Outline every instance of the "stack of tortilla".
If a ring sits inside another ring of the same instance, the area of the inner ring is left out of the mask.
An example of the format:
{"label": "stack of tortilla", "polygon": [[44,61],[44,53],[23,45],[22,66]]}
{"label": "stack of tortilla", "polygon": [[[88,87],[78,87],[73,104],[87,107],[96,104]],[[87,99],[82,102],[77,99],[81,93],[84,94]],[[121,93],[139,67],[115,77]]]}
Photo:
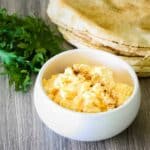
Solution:
{"label": "stack of tortilla", "polygon": [[49,4],[47,12],[52,21],[58,26],[59,30],[63,35],[66,40],[75,46],[82,48],[88,47],[101,50],[107,51],[111,53],[115,54],[127,61],[135,70],[139,76],[145,77],[150,76],[150,1],[148,0],[101,0],[51,0]]}

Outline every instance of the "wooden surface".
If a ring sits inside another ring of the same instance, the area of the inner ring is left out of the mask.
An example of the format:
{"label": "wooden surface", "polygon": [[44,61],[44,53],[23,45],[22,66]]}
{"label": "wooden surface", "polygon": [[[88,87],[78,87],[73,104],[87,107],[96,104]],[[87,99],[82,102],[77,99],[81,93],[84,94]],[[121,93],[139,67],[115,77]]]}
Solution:
{"label": "wooden surface", "polygon": [[[0,150],[150,150],[150,79],[140,79],[141,88],[142,92],[142,102],[139,114],[133,124],[125,131],[119,135],[111,139],[99,142],[79,142],[71,140],[66,139],[56,134],[45,126],[40,120],[35,110],[33,103],[32,95],[33,89],[27,94],[18,93],[14,92],[14,89],[10,89],[8,85],[8,81],[6,77],[0,77]],[[24,15],[31,14],[35,14],[42,17],[47,21],[47,17],[45,12],[49,0],[0,0],[0,6],[6,8],[12,12],[17,11]]]}

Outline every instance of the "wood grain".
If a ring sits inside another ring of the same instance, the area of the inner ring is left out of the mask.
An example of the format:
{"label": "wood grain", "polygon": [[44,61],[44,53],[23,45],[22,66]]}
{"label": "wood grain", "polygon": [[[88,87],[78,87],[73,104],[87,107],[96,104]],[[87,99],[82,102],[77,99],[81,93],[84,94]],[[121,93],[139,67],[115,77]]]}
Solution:
{"label": "wood grain", "polygon": [[[0,150],[149,150],[150,148],[150,79],[140,79],[141,88],[142,92],[142,102],[139,114],[133,124],[125,131],[119,135],[111,139],[99,142],[80,142],[66,139],[56,134],[45,126],[40,120],[36,112],[33,103],[32,94],[33,88],[29,93],[25,94],[19,93],[14,92],[14,88],[9,88],[8,83],[7,77],[0,77]],[[48,22],[48,18],[45,12],[49,0],[0,0],[0,7],[5,7],[11,12],[18,12],[23,15],[34,14],[44,18]]]}

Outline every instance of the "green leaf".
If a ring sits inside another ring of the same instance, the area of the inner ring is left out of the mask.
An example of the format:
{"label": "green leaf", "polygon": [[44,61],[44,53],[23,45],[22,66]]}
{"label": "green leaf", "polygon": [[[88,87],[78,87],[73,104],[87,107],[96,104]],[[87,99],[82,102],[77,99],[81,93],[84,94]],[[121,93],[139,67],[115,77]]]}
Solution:
{"label": "green leaf", "polygon": [[31,81],[32,74],[37,73],[40,69],[43,64],[51,57],[60,52],[64,50],[63,45],[63,41],[64,41],[61,35],[59,35],[56,29],[52,29],[41,19],[35,16],[20,16],[16,14],[8,14],[7,10],[2,8],[0,10],[0,60],[3,64],[5,74],[9,77],[10,86],[11,85],[15,85],[15,89],[18,91],[23,91],[23,92],[28,90],[32,84],[32,79]]}
{"label": "green leaf", "polygon": [[3,50],[0,50],[0,59],[4,64],[11,65],[11,63],[18,57],[13,53],[12,52],[10,53]]}

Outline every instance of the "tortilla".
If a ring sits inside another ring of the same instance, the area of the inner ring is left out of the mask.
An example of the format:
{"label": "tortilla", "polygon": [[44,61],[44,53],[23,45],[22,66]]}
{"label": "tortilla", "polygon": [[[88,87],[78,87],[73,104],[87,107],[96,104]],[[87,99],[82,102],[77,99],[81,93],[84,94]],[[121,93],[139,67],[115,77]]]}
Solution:
{"label": "tortilla", "polygon": [[103,45],[106,47],[110,47],[116,50],[130,55],[141,56],[150,56],[150,1],[144,0],[133,1],[125,0],[119,1],[121,0],[54,0],[50,2],[47,12],[52,21],[61,27],[78,34],[78,35],[91,38],[96,43]]}
{"label": "tortilla", "polygon": [[76,32],[71,31],[64,29],[66,28],[59,27],[59,31],[67,38],[67,36],[73,36],[73,40],[75,38],[77,41],[78,39],[87,45],[90,45],[88,46],[93,45],[95,48],[99,49],[104,48],[102,49],[108,52],[114,53],[115,54],[119,54],[127,56],[142,56],[138,54],[140,53],[138,52],[139,53],[133,52],[129,52],[131,53],[124,51],[123,51],[116,49],[113,48],[102,44],[100,43],[98,43],[93,39],[87,36],[83,36],[79,34]]}

